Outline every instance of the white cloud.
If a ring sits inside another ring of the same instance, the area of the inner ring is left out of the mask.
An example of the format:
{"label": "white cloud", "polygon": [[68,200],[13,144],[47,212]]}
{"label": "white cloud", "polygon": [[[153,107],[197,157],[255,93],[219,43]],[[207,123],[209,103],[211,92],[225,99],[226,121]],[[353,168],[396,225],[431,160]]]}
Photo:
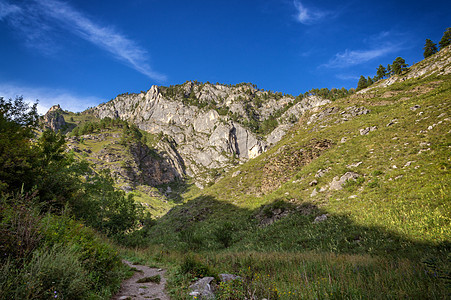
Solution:
{"label": "white cloud", "polygon": [[362,42],[366,45],[366,49],[358,50],[351,50],[347,49],[343,52],[336,53],[326,64],[321,65],[321,67],[338,68],[343,68],[358,65],[380,57],[400,51],[404,48],[405,38],[403,34],[398,32],[383,31],[377,34],[366,37]]}
{"label": "white cloud", "polygon": [[[148,62],[149,55],[146,50],[141,47],[135,42],[113,28],[100,25],[96,23],[92,20],[66,3],[55,0],[36,0],[31,3],[22,3],[22,7],[14,6],[18,8],[13,11],[10,9],[5,8],[5,13],[0,14],[7,18],[12,27],[17,30],[23,35],[28,46],[35,47],[45,53],[50,54],[58,50],[59,46],[52,36],[52,33],[61,30],[71,33],[110,53],[117,59],[123,62],[132,68],[150,78],[161,82],[166,80],[166,76],[157,72],[153,71]],[[6,3],[1,0],[0,7],[11,7],[12,5]]]}
{"label": "white cloud", "polygon": [[325,11],[320,11],[316,9],[313,9],[305,7],[300,1],[294,0],[293,3],[297,11],[296,18],[299,22],[305,25],[310,25],[318,22],[328,15],[329,13]]}
{"label": "white cloud", "polygon": [[322,65],[322,66],[332,68],[340,68],[352,66],[361,64],[369,61],[397,51],[400,49],[400,45],[385,45],[378,48],[369,49],[365,50],[350,50],[348,49],[341,53],[337,53],[334,57],[330,59],[328,63]]}
{"label": "white cloud", "polygon": [[0,97],[7,99],[14,99],[18,96],[23,96],[24,100],[29,103],[35,103],[38,99],[38,110],[39,114],[45,114],[51,106],[59,104],[63,110],[68,110],[74,112],[79,112],[91,107],[95,106],[102,102],[102,99],[92,96],[84,96],[71,93],[70,91],[58,89],[42,88],[26,87],[15,84],[8,84],[0,84]]}
{"label": "white cloud", "polygon": [[339,79],[344,80],[350,80],[354,81],[359,79],[360,76],[353,75],[347,74],[338,74],[335,76]]}

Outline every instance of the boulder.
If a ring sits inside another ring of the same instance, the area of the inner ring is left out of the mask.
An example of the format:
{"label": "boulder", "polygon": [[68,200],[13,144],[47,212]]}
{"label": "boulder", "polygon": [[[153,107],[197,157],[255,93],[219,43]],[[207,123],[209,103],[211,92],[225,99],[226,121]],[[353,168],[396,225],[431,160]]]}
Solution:
{"label": "boulder", "polygon": [[213,282],[215,278],[211,277],[205,277],[203,278],[198,280],[190,286],[191,293],[190,291],[189,296],[193,296],[193,299],[213,299],[215,298],[215,294],[216,288]]}

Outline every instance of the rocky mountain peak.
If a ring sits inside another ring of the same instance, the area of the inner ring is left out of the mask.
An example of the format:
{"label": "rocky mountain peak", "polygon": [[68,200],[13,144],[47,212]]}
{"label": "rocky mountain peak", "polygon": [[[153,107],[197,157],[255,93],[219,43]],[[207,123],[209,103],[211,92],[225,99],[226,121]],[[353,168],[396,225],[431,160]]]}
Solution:
{"label": "rocky mountain peak", "polygon": [[194,81],[188,81],[183,84],[166,87],[152,86],[148,91],[137,94],[123,94],[108,102],[100,105],[90,111],[98,118],[122,119],[134,124],[140,129],[153,134],[167,137],[173,141],[174,156],[181,160],[179,164],[184,165],[186,175],[194,177],[208,177],[213,180],[210,175],[214,169],[226,170],[238,163],[254,158],[268,149],[270,145],[280,140],[303,113],[313,108],[329,103],[330,101],[314,95],[301,99],[288,95],[258,89],[255,85],[248,83],[232,85],[205,83]]}
{"label": "rocky mountain peak", "polygon": [[43,120],[44,128],[49,129],[50,129],[56,132],[62,129],[66,126],[66,123],[62,113],[63,112],[59,104],[55,105],[53,105],[43,117]]}

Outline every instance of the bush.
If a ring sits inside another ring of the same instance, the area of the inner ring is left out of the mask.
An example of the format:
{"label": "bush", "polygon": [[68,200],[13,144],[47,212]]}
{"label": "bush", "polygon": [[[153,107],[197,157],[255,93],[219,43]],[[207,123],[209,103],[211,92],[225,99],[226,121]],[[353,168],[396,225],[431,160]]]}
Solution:
{"label": "bush", "polygon": [[30,261],[24,265],[16,261],[8,259],[3,265],[0,265],[0,299],[47,299],[51,298],[66,299],[85,299],[89,292],[89,278],[87,273],[83,266],[80,258],[74,249],[58,244],[49,249],[41,249],[34,251]]}
{"label": "bush", "polygon": [[85,227],[80,223],[65,216],[56,216],[48,215],[43,221],[43,226],[42,230],[45,243],[49,247],[59,244],[69,245],[80,253],[80,258],[86,271],[88,272],[91,279],[91,283],[94,288],[99,289],[107,285],[115,284],[118,279],[118,275],[116,273],[121,265],[120,259],[116,250],[111,246],[102,241],[97,237],[92,229]]}
{"label": "bush", "polygon": [[218,278],[217,274],[211,270],[211,268],[205,265],[201,262],[196,259],[192,256],[188,255],[184,260],[180,267],[180,270],[182,274],[189,274],[193,276],[198,278],[205,277],[213,277]]}
{"label": "bush", "polygon": [[232,244],[233,238],[233,231],[235,230],[235,226],[232,223],[228,222],[224,222],[214,229],[213,233],[215,240],[225,248],[227,248]]}
{"label": "bush", "polygon": [[10,258],[24,258],[38,246],[41,239],[41,235],[39,231],[39,226],[40,218],[36,212],[30,204],[31,195],[19,194],[13,197],[3,196],[0,200],[0,261]]}
{"label": "bush", "polygon": [[75,249],[56,244],[50,250],[38,250],[34,252],[31,261],[25,266],[23,275],[24,285],[20,286],[21,299],[47,299],[51,298],[66,299],[85,299],[89,289],[89,283],[87,273],[82,264],[81,258]]}

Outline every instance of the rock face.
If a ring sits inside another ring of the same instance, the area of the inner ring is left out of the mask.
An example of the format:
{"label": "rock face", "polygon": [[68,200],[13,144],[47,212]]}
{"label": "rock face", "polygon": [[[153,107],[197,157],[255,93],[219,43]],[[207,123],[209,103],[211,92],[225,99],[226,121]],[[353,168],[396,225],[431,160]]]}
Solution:
{"label": "rock face", "polygon": [[66,123],[64,118],[62,114],[62,109],[61,109],[59,104],[51,107],[48,112],[44,115],[43,120],[44,126],[46,129],[50,129],[56,132],[57,132],[62,129],[66,126]]}
{"label": "rock face", "polygon": [[245,125],[266,120],[279,110],[288,108],[287,104],[294,102],[294,97],[262,91],[248,84],[234,86],[206,84],[200,84],[196,82],[188,82],[180,86],[163,87],[153,86],[145,93],[120,95],[116,98],[95,108],[91,111],[97,118],[120,118],[135,124],[142,130],[155,134],[165,136],[171,141],[173,157],[177,160],[177,165],[183,166],[184,170],[179,170],[179,174],[185,174],[192,177],[199,174],[204,174],[213,169],[221,169],[226,170],[233,165],[256,157],[268,149],[269,144],[273,144],[280,140],[292,125],[290,121],[297,118],[307,110],[331,102],[318,97],[308,97],[297,103],[283,113],[278,120],[280,127],[276,128],[266,139],[252,131]]}
{"label": "rock face", "polygon": [[[116,183],[121,186],[124,190],[128,191],[139,185],[150,186],[156,186],[169,183],[184,177],[184,167],[180,163],[180,158],[175,154],[170,145],[161,141],[160,146],[164,151],[157,152],[138,140],[125,145],[119,143],[120,135],[112,134],[107,132],[105,133],[84,135],[78,138],[74,137],[68,139],[68,149],[78,153],[83,152],[89,155],[91,161],[95,162],[95,166],[97,170],[109,169]],[[88,142],[91,143],[106,144],[103,148],[97,151],[93,151],[80,143],[82,138],[84,143]]]}

